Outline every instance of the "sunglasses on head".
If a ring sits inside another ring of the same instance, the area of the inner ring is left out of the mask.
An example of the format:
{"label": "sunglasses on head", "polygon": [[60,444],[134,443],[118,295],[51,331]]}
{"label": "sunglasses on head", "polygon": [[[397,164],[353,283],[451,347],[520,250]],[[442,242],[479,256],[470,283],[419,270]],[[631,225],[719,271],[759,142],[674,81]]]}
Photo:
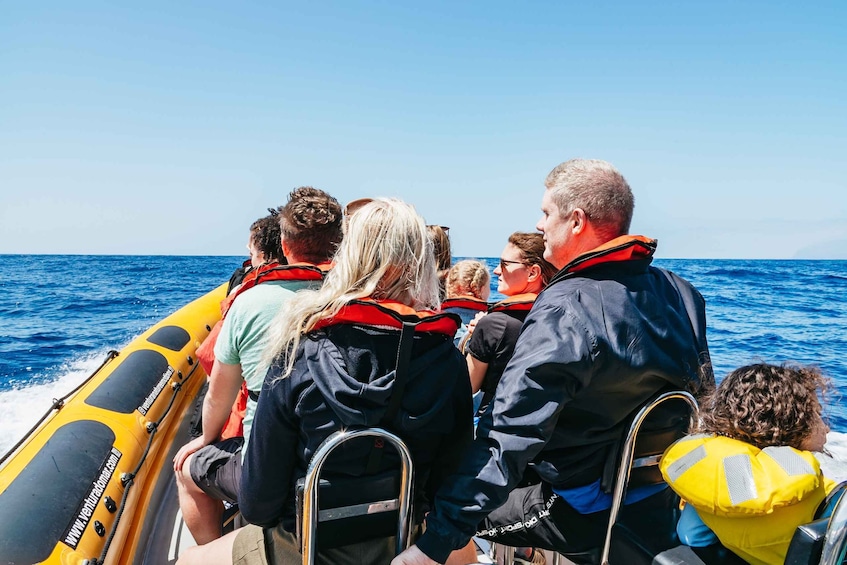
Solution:
{"label": "sunglasses on head", "polygon": [[366,197],[354,200],[350,202],[344,207],[343,214],[346,216],[350,216],[358,210],[368,204],[374,201],[374,199]]}

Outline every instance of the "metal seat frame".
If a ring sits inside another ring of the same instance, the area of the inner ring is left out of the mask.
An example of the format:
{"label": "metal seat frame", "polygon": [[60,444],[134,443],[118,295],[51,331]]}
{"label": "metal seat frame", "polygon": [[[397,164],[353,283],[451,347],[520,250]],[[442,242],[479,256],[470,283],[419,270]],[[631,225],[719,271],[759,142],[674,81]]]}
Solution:
{"label": "metal seat frame", "polygon": [[[687,403],[691,410],[691,423],[696,425],[699,415],[699,408],[697,402],[690,393],[683,391],[671,391],[661,394],[641,407],[632,420],[624,442],[613,492],[609,520],[600,560],[601,565],[609,565],[613,529],[618,520],[628,486],[632,469],[642,467],[657,466],[661,459],[661,455],[651,456],[635,459],[635,453],[636,441],[641,427],[649,414],[657,407],[667,401],[674,400],[681,400]],[[491,544],[498,562],[513,562],[514,548],[495,543]],[[556,553],[554,563],[558,563],[562,557]],[[847,521],[847,505],[845,505],[845,521]]]}
{"label": "metal seat frame", "polygon": [[[396,540],[396,553],[400,553],[410,545],[412,505],[412,487],[414,475],[413,461],[409,449],[399,437],[381,428],[364,428],[338,431],[327,438],[320,446],[310,461],[305,479],[301,528],[302,534],[302,565],[315,565],[317,527],[319,522],[337,519],[398,510],[398,522]],[[401,465],[400,490],[396,499],[376,501],[338,508],[320,510],[318,496],[321,472],[330,454],[337,448],[347,441],[363,437],[380,438],[394,447],[400,456]]]}
{"label": "metal seat frame", "polygon": [[632,469],[641,467],[656,466],[661,462],[661,455],[634,459],[636,442],[641,426],[651,412],[657,407],[665,402],[672,400],[681,400],[687,403],[691,409],[690,420],[692,425],[697,423],[699,416],[699,408],[694,396],[685,391],[671,391],[662,394],[643,406],[634,417],[627,434],[623,447],[614,489],[612,495],[612,503],[600,564],[609,565],[609,561],[613,529],[617,521],[628,487]]}
{"label": "metal seat frame", "polygon": [[830,517],[820,561],[820,565],[838,565],[844,562],[847,552],[847,499],[847,494],[841,496],[834,509]]}

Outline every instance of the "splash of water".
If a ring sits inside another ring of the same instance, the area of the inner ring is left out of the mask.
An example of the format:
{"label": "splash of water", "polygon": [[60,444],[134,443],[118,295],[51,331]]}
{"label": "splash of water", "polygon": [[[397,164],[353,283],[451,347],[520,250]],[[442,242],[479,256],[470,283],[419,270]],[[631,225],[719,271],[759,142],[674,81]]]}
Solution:
{"label": "splash of water", "polygon": [[41,416],[50,409],[54,399],[63,396],[80,384],[99,367],[106,355],[104,351],[71,361],[57,372],[59,376],[53,380],[14,388],[10,390],[0,391],[0,453],[3,454],[28,432]]}

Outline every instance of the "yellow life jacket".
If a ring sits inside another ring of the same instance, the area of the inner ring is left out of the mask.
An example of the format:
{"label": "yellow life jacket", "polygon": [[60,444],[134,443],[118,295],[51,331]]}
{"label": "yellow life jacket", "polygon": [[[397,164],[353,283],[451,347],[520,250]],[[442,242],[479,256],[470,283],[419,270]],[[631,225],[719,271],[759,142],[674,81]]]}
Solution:
{"label": "yellow life jacket", "polygon": [[823,477],[817,460],[812,453],[785,446],[760,449],[741,441],[719,436],[700,434],[681,439],[667,449],[660,463],[662,475],[673,490],[696,510],[701,519],[725,546],[752,564],[782,564],[796,527],[812,520],[818,506],[835,484]]}

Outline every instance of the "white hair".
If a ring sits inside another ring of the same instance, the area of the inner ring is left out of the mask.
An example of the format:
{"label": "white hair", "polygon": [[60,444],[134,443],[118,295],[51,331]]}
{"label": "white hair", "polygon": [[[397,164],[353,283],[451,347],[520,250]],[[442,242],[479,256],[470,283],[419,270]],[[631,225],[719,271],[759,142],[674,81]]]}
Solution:
{"label": "white hair", "polygon": [[566,214],[576,208],[581,208],[594,225],[607,232],[608,237],[613,238],[628,233],[634,209],[634,197],[629,185],[623,176],[616,168],[606,161],[591,159],[573,159],[560,164],[549,173],[544,184],[551,192],[552,199],[561,213]]}

